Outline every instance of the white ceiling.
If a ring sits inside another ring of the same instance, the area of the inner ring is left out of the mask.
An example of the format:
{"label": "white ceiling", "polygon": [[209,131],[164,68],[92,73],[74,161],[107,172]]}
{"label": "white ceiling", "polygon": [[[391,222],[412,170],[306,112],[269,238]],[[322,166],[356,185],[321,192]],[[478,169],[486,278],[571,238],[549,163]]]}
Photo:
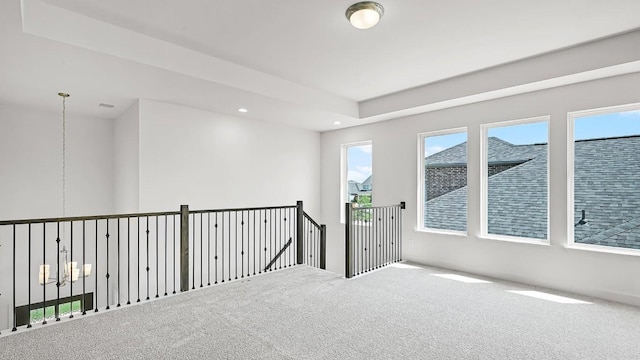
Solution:
{"label": "white ceiling", "polygon": [[[0,38],[4,47],[0,70],[3,87],[0,91],[0,100],[29,104],[55,105],[58,99],[47,99],[59,91],[69,91],[84,113],[102,117],[115,117],[137,98],[150,98],[236,115],[238,106],[251,109],[247,116],[317,130],[331,129],[335,120],[349,126],[358,124],[358,102],[624,32],[640,27],[640,1],[636,0],[451,0],[447,1],[407,0],[380,1],[386,12],[378,26],[366,31],[353,29],[343,15],[351,1],[266,0],[109,0],[21,0],[4,1],[0,4]],[[96,107],[99,102],[115,103],[117,107],[111,110]]]}

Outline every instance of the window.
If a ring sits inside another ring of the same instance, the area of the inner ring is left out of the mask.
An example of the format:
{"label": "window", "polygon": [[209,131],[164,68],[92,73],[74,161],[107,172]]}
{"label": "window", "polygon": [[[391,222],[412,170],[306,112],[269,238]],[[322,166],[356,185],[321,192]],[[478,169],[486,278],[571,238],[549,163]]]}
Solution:
{"label": "window", "polygon": [[[55,314],[56,300],[47,300],[46,303],[41,302],[37,303],[32,303],[31,306],[27,305],[18,306],[15,308],[16,312],[16,318],[17,326],[27,325],[31,320],[31,324],[40,323],[45,320],[48,321],[55,319]],[[59,298],[58,303],[58,307],[59,317],[63,317],[68,316],[72,313],[77,313],[82,311],[82,306],[83,298],[84,296],[84,306],[87,311],[93,309],[93,293],[87,293],[83,295],[81,294],[70,297]]]}
{"label": "window", "polygon": [[569,114],[569,134],[573,133],[573,140],[569,148],[569,210],[569,219],[573,220],[568,232],[574,243],[617,248],[640,249],[640,104],[605,109],[586,111]]}
{"label": "window", "polygon": [[420,134],[420,163],[419,167],[420,185],[420,201],[424,205],[419,207],[419,223],[422,229],[433,229],[460,232],[467,232],[467,134],[465,129],[455,129],[449,131]]}
{"label": "window", "polygon": [[483,188],[483,236],[501,237],[502,236],[541,240],[548,240],[548,117],[543,117],[498,123],[483,126],[484,149],[482,170]]}
{"label": "window", "polygon": [[342,150],[343,169],[341,203],[341,217],[344,221],[344,204],[348,202],[358,207],[372,207],[372,194],[373,190],[372,183],[372,141],[367,141],[352,144],[343,145]]}

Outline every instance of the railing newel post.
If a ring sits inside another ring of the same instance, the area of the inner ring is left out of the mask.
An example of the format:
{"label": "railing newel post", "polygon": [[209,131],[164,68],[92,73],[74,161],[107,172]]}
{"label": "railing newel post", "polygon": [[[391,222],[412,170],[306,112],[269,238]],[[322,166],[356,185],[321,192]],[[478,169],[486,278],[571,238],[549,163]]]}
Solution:
{"label": "railing newel post", "polygon": [[345,277],[349,278],[353,277],[352,265],[351,236],[352,211],[352,207],[351,203],[345,203]]}
{"label": "railing newel post", "polygon": [[326,270],[326,225],[322,223],[320,230],[320,268],[324,270]]}
{"label": "railing newel post", "polygon": [[297,201],[296,206],[297,207],[296,220],[297,228],[296,238],[297,264],[304,264],[304,247],[303,243],[304,237],[304,221],[303,223],[304,218],[303,201]]}
{"label": "railing newel post", "polygon": [[180,209],[181,217],[181,221],[180,226],[181,230],[180,235],[181,235],[180,242],[180,291],[185,292],[189,290],[189,209],[188,205],[181,205]]}

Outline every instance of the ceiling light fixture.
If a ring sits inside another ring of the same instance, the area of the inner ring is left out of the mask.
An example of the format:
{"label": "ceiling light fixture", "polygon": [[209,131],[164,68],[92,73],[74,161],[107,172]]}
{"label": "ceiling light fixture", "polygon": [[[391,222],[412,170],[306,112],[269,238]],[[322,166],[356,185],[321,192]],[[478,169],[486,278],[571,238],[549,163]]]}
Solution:
{"label": "ceiling light fixture", "polygon": [[368,29],[373,27],[377,24],[384,13],[384,8],[379,3],[371,1],[363,1],[351,5],[346,11],[346,17],[355,28],[360,29]]}
{"label": "ceiling light fixture", "polygon": [[245,108],[239,108],[238,111],[242,113],[246,113],[249,111]]}
{"label": "ceiling light fixture", "polygon": [[334,121],[334,125],[339,125],[342,123],[339,121]]}

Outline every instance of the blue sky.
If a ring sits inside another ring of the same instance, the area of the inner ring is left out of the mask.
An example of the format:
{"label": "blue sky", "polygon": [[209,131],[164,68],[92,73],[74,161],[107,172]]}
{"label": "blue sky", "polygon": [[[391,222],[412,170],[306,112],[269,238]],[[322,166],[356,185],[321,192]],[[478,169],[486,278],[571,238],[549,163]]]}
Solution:
{"label": "blue sky", "polygon": [[[640,111],[628,111],[630,112],[617,113],[582,117],[575,120],[575,139],[579,140],[608,137],[613,137],[633,135],[640,135]],[[523,124],[489,129],[488,134],[517,145],[540,143],[547,143],[548,137],[547,122],[539,122],[541,123]],[[425,140],[425,156],[429,156],[443,150],[459,144],[466,141],[466,134],[462,133],[428,137]]]}
{"label": "blue sky", "polygon": [[372,145],[362,145],[360,146],[352,146],[347,148],[347,168],[348,170],[347,179],[359,182],[363,181],[372,174]]}

